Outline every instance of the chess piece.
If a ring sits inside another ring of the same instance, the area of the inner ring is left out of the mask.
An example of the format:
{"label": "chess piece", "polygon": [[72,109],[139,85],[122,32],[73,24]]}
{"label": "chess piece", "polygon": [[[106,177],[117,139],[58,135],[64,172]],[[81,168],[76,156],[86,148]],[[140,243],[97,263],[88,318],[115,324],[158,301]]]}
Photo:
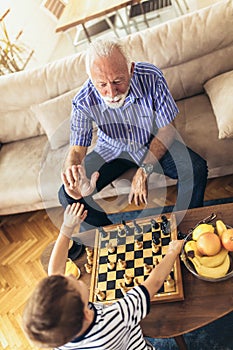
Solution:
{"label": "chess piece", "polygon": [[116,247],[111,244],[113,243],[106,243],[106,245],[105,245],[108,250],[109,253],[114,253],[116,249]]}
{"label": "chess piece", "polygon": [[124,279],[126,285],[130,285],[132,283],[133,279],[130,275],[125,274],[123,275]]}
{"label": "chess piece", "polygon": [[150,265],[146,264],[144,264],[145,273],[148,274],[152,271],[152,267]]}
{"label": "chess piece", "polygon": [[136,239],[135,242],[135,248],[138,249],[142,249],[143,247],[143,242],[140,241]]}
{"label": "chess piece", "polygon": [[123,237],[127,234],[126,233],[124,229],[121,229],[121,228],[118,224],[117,229],[118,235],[119,237]]}
{"label": "chess piece", "polygon": [[88,256],[93,256],[93,249],[89,247],[87,247],[85,248],[87,255]]}
{"label": "chess piece", "polygon": [[161,229],[164,235],[168,235],[171,231],[170,228],[170,224],[166,216],[164,215],[162,215]]}
{"label": "chess piece", "polygon": [[160,244],[160,234],[157,230],[157,232],[152,232],[152,240],[156,245]]}
{"label": "chess piece", "polygon": [[121,282],[120,281],[119,285],[122,293],[125,294],[132,288],[128,287],[127,287]]}
{"label": "chess piece", "polygon": [[109,270],[113,270],[115,267],[115,263],[110,261],[111,260],[108,260],[107,265]]}
{"label": "chess piece", "polygon": [[87,256],[87,261],[88,265],[91,265],[92,267],[93,263],[93,256]]}
{"label": "chess piece", "polygon": [[169,275],[166,280],[166,282],[169,287],[173,287],[175,283],[174,280],[175,279],[172,279],[171,275]]}
{"label": "chess piece", "polygon": [[122,220],[122,224],[124,225],[124,228],[126,235],[129,235],[131,231],[130,227],[126,224],[125,220]]}
{"label": "chess piece", "polygon": [[98,229],[100,233],[102,238],[105,238],[109,235],[108,234],[103,228],[104,227],[99,227]]}
{"label": "chess piece", "polygon": [[134,285],[137,286],[141,284],[137,276],[136,278],[135,276],[134,281]]}
{"label": "chess piece", "polygon": [[154,262],[154,266],[158,265],[159,263],[159,262],[158,258],[155,258]]}
{"label": "chess piece", "polygon": [[138,234],[142,232],[142,228],[137,224],[135,220],[133,220],[133,223],[135,228],[135,232]]}
{"label": "chess piece", "polygon": [[84,265],[86,272],[90,274],[92,271],[92,265],[90,265],[87,263],[85,264]]}
{"label": "chess piece", "polygon": [[120,268],[126,268],[127,263],[125,263],[127,262],[121,259],[118,259],[118,264]]}
{"label": "chess piece", "polygon": [[159,224],[156,220],[152,219],[151,221],[151,225],[153,229],[158,230],[159,228]]}
{"label": "chess piece", "polygon": [[152,244],[152,251],[153,253],[157,253],[158,252],[160,248],[158,244],[157,246],[153,241]]}
{"label": "chess piece", "polygon": [[104,292],[97,288],[95,291],[95,294],[99,301],[101,301],[105,300],[106,296],[105,292]]}

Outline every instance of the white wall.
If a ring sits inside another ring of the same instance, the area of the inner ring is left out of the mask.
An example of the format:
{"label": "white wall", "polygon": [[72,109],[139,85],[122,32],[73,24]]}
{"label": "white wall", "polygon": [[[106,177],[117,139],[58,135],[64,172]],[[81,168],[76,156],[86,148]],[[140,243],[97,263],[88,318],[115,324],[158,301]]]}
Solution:
{"label": "white wall", "polygon": [[[5,23],[9,32],[11,40],[12,38],[13,40],[20,30],[23,30],[23,34],[21,37],[21,41],[26,44],[35,51],[32,58],[27,67],[28,68],[38,66],[57,58],[65,56],[65,55],[74,53],[74,49],[67,35],[55,32],[56,22],[47,12],[46,10],[40,7],[42,0],[0,0],[0,18],[9,7],[10,11],[5,19]],[[61,43],[62,47],[66,47],[66,50],[59,49],[59,43]],[[58,50],[58,56],[54,53]]]}

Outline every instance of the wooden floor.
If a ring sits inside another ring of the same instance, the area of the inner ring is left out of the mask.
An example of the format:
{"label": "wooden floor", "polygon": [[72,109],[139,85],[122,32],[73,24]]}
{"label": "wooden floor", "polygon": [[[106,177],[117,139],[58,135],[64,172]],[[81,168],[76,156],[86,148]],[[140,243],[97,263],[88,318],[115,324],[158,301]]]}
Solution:
{"label": "wooden floor", "polygon": [[[0,232],[0,311],[0,349],[13,350],[18,350],[37,349],[29,343],[21,329],[21,316],[26,300],[39,280],[46,276],[40,262],[40,257],[45,248],[48,244],[56,239],[58,232],[58,228],[50,221],[51,211],[48,216],[46,211],[42,210],[36,212],[26,213],[1,217]],[[220,198],[233,197],[233,175],[217,179],[209,180],[207,187],[205,198],[206,200]],[[113,211],[117,208],[117,203],[121,203],[124,211],[129,210],[134,210],[136,207],[127,205],[127,195],[120,198],[109,200],[104,202],[105,207],[109,213]],[[168,190],[167,204],[174,204],[176,189],[173,187]],[[150,193],[148,207],[156,207],[155,201],[159,201],[158,190],[154,199],[154,192]],[[62,212],[61,207],[53,210],[53,215],[62,218]]]}

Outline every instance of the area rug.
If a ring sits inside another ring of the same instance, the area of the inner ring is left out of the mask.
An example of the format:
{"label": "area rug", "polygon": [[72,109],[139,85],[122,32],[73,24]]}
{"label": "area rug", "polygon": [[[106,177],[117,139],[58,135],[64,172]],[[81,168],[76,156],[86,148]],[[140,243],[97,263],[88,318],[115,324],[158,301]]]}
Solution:
{"label": "area rug", "polygon": [[[185,334],[184,336],[188,349],[189,350],[233,350],[233,313],[230,313],[222,318],[210,324],[192,332]],[[171,212],[173,211],[173,206],[167,206],[163,208],[154,208],[141,210],[137,210],[128,212],[118,213],[108,215],[111,221],[116,224],[122,222],[122,220],[129,221],[139,218],[142,218],[148,216],[158,215],[162,213]],[[174,339],[156,339],[148,338],[157,350],[177,350],[178,348]],[[233,197],[227,198],[205,201],[204,206],[218,205],[219,204],[233,203]]]}
{"label": "area rug", "polygon": [[[192,332],[184,334],[184,337],[188,350],[233,350],[233,312],[213,322],[206,326]],[[158,350],[177,350],[178,348],[174,339],[159,339],[147,338],[154,346]]]}

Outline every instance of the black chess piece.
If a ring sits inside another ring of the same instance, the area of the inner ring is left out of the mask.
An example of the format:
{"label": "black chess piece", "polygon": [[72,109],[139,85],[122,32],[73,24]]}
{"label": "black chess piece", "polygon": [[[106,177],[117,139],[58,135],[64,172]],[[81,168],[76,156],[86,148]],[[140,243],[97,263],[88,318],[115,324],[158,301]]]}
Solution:
{"label": "black chess piece", "polygon": [[102,238],[106,238],[108,234],[107,233],[103,228],[104,227],[99,227],[98,229],[100,233]]}
{"label": "black chess piece", "polygon": [[131,231],[131,227],[130,229],[129,225],[126,224],[125,220],[122,220],[122,224],[123,224],[126,235],[130,235]]}
{"label": "black chess piece", "polygon": [[117,228],[117,234],[119,238],[125,237],[126,233],[124,228],[123,230],[119,225]]}
{"label": "black chess piece", "polygon": [[161,218],[162,220],[161,225],[161,229],[164,235],[166,235],[170,234],[171,230],[170,229],[170,223],[165,215],[162,215]]}
{"label": "black chess piece", "polygon": [[142,228],[136,223],[136,220],[133,220],[134,227],[135,229],[135,233],[139,234],[140,233],[142,232]]}
{"label": "black chess piece", "polygon": [[152,241],[157,245],[159,245],[160,244],[160,240],[159,235],[154,232],[152,234]]}
{"label": "black chess piece", "polygon": [[152,228],[157,230],[158,228],[159,230],[159,226],[160,227],[158,222],[156,220],[152,219],[151,222],[151,224]]}

